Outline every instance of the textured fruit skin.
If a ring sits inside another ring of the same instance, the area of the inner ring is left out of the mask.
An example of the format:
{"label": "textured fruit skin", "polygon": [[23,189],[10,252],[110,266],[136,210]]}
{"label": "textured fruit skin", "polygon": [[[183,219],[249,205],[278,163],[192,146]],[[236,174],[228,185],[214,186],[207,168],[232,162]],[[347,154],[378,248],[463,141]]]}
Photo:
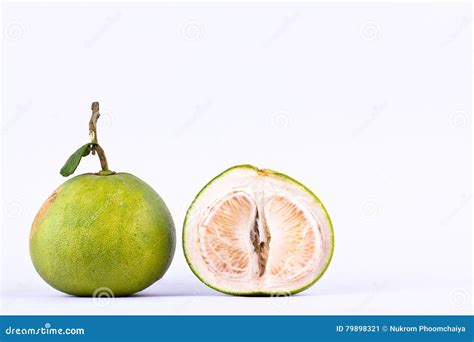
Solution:
{"label": "textured fruit skin", "polygon": [[[252,297],[261,296],[287,296],[299,293],[309,288],[313,285],[323,276],[332,260],[335,241],[333,225],[327,210],[321,201],[310,189],[300,182],[285,174],[269,169],[261,169],[249,164],[243,164],[231,167],[217,175],[204,186],[199,192],[194,199],[187,211],[183,225],[182,242],[183,249],[186,261],[191,270],[198,279],[208,287],[220,292],[231,295]],[[284,292],[266,292],[258,291],[242,293],[235,291],[226,291],[220,288],[213,286],[202,277],[195,269],[192,262],[187,253],[185,243],[186,230],[188,217],[200,195],[215,181],[231,171],[239,168],[247,168],[259,172],[274,175],[296,184],[309,193],[322,207],[328,219],[331,232],[331,249],[329,258],[322,272],[311,282],[296,290]]]}
{"label": "textured fruit skin", "polygon": [[48,198],[36,216],[30,234],[30,254],[36,270],[45,281],[59,291],[78,296],[93,296],[101,288],[110,289],[114,296],[126,296],[145,289],[163,276],[170,264],[174,255],[176,240],[174,224],[170,213],[162,199],[150,186],[135,176],[124,172],[106,176],[91,174],[80,175],[65,182]]}

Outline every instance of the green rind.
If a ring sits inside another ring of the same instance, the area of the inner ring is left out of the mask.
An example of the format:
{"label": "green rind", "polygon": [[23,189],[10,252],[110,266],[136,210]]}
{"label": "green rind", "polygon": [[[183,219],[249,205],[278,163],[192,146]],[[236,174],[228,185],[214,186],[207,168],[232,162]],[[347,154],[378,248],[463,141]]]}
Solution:
{"label": "green rind", "polygon": [[[192,202],[186,213],[185,219],[183,225],[182,240],[182,244],[185,258],[191,270],[198,279],[207,286],[222,293],[240,296],[283,296],[294,295],[307,289],[313,285],[321,278],[328,268],[333,256],[335,241],[333,225],[328,212],[321,200],[308,188],[303,184],[287,175],[270,169],[261,169],[249,164],[243,164],[234,166],[220,173],[205,185],[198,193]],[[325,266],[319,275],[311,282],[300,288],[291,291],[275,292],[247,292],[243,293],[224,290],[211,285],[199,275],[193,267],[192,263],[186,252],[185,243],[185,234],[188,217],[196,201],[204,191],[207,188],[216,180],[227,173],[238,168],[247,168],[255,171],[268,173],[288,180],[296,184],[301,187],[311,195],[321,206],[328,220],[331,233],[331,249],[329,258]]]}
{"label": "green rind", "polygon": [[176,241],[174,224],[170,213],[160,196],[147,184],[135,176],[125,173],[119,173],[113,175],[105,176],[86,174],[75,177],[63,183],[53,195],[46,202],[35,219],[30,236],[30,254],[36,270],[47,283],[59,291],[78,296],[93,296],[98,288],[109,288],[115,296],[125,296],[141,291],[162,277],[170,265],[174,254]]}

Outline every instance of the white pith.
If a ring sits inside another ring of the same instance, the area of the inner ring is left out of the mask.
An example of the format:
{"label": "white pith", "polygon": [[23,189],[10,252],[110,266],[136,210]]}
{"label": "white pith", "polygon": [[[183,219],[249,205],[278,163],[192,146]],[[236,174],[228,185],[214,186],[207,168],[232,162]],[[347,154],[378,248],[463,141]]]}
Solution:
{"label": "white pith", "polygon": [[[289,293],[311,284],[325,269],[332,253],[332,229],[326,213],[319,201],[300,185],[282,176],[268,172],[260,172],[252,168],[243,167],[232,169],[212,182],[201,192],[189,211],[184,229],[184,246],[187,257],[196,273],[209,285],[227,292],[246,294],[255,293]],[[258,212],[258,241],[268,245],[268,253],[264,268],[259,267],[259,255],[254,244],[256,234],[251,233],[255,226],[255,216]]]}

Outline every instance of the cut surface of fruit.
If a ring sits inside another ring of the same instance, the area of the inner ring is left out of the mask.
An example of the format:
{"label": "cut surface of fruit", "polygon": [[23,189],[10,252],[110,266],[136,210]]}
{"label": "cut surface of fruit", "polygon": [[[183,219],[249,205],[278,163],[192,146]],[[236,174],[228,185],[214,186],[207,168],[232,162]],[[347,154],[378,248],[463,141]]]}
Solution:
{"label": "cut surface of fruit", "polygon": [[299,292],[312,285],[325,271],[332,256],[334,241],[332,225],[326,210],[320,201],[310,190],[288,176],[269,170],[261,170],[249,165],[240,165],[227,170],[215,178],[202,189],[188,210],[183,231],[183,245],[187,261],[194,273],[207,285],[224,293],[247,295],[289,294]]}

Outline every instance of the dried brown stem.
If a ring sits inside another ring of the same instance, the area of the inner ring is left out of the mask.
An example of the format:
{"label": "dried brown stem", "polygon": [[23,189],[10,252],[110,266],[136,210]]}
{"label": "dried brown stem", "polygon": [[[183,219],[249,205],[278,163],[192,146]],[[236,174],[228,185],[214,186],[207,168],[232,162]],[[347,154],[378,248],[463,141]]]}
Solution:
{"label": "dried brown stem", "polygon": [[104,151],[98,142],[97,133],[97,121],[100,116],[99,109],[99,102],[93,102],[91,107],[92,111],[91,118],[89,122],[89,134],[91,139],[92,147],[92,153],[97,152],[101,165],[102,171],[109,171],[108,164]]}

